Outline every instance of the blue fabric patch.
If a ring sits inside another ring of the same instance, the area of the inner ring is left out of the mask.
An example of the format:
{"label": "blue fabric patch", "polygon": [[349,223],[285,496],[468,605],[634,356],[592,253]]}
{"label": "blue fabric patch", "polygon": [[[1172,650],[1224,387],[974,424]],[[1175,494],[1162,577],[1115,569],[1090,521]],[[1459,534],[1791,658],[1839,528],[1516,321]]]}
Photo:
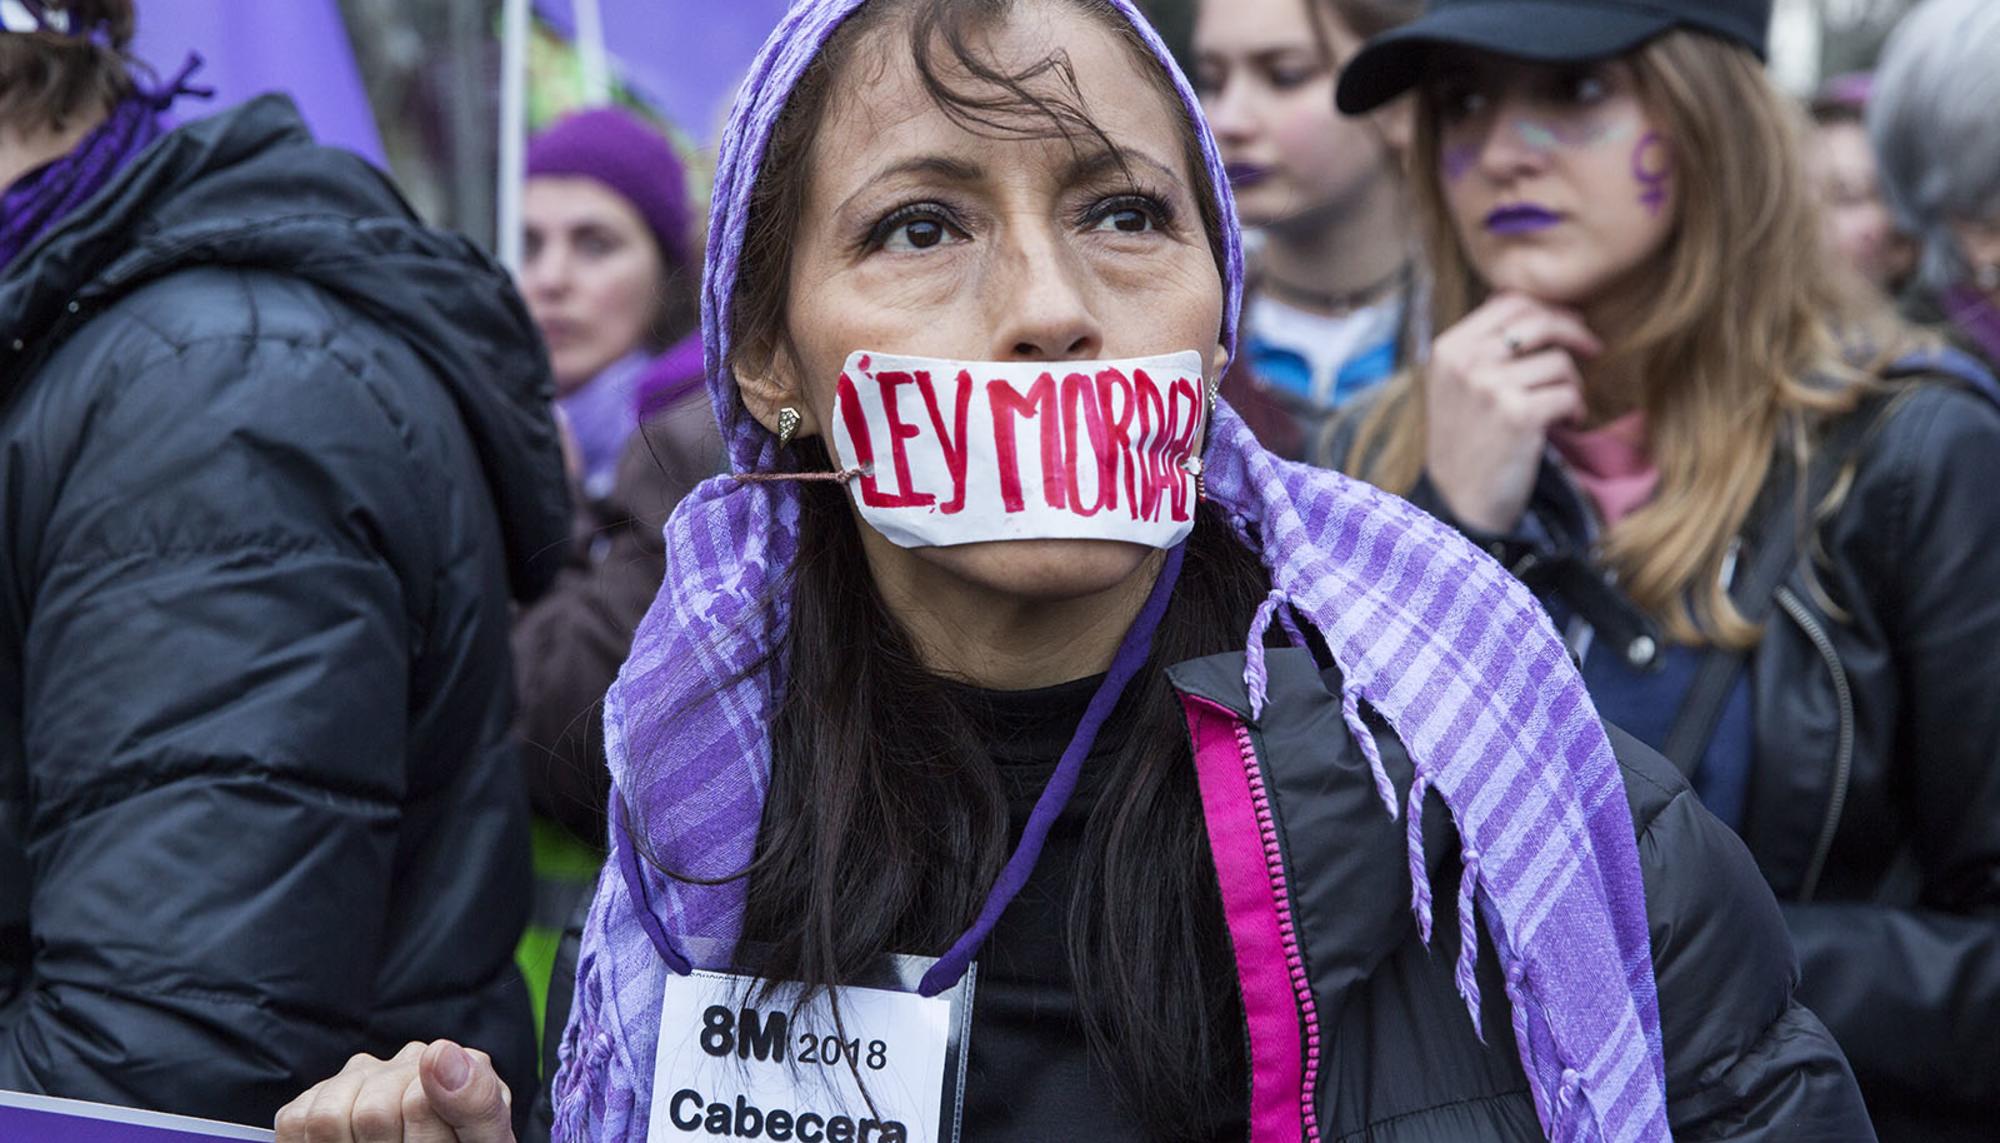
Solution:
{"label": "blue fabric patch", "polygon": [[1316,407],[1335,408],[1393,375],[1399,364],[1397,339],[1389,339],[1346,361],[1334,378],[1331,406],[1314,395],[1312,364],[1300,353],[1253,337],[1247,344],[1246,356],[1254,377],[1267,388],[1278,390]]}
{"label": "blue fabric patch", "polygon": [[1909,354],[1892,363],[1888,371],[1889,376],[1925,373],[1938,373],[1960,381],[2000,406],[2000,381],[1976,358],[1956,348],[1945,347],[1940,349]]}
{"label": "blue fabric patch", "polygon": [[[1587,688],[1603,717],[1656,750],[1662,748],[1704,657],[1704,649],[1668,645],[1651,668],[1634,668],[1618,649],[1593,643],[1582,670]],[[1754,738],[1750,671],[1744,670],[1735,681],[1707,749],[1690,780],[1706,807],[1739,834],[1745,823]]]}
{"label": "blue fabric patch", "polygon": [[1333,401],[1336,406],[1341,405],[1392,376],[1398,367],[1398,345],[1396,339],[1390,339],[1349,360],[1339,371],[1335,380]]}
{"label": "blue fabric patch", "polygon": [[1304,400],[1311,400],[1312,375],[1310,363],[1300,354],[1268,343],[1253,339],[1248,343],[1247,356],[1254,375],[1266,387],[1280,390]]}

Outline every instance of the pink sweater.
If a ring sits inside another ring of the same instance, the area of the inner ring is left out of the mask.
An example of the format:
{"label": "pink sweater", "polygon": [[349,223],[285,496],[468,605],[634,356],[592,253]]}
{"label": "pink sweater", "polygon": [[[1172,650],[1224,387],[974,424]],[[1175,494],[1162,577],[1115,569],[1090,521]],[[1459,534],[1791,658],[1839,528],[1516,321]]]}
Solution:
{"label": "pink sweater", "polygon": [[1563,458],[1573,479],[1594,503],[1607,529],[1647,503],[1655,493],[1660,475],[1648,451],[1645,412],[1636,410],[1594,429],[1586,430],[1564,427],[1553,427],[1548,434],[1549,442]]}

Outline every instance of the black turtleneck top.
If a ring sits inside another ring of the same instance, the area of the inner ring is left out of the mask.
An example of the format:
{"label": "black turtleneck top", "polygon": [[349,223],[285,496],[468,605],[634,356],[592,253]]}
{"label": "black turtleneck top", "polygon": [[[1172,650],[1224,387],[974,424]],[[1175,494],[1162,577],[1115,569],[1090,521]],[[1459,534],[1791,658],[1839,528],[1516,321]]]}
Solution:
{"label": "black turtleneck top", "polygon": [[[1090,1057],[1068,955],[1068,916],[1090,812],[1104,794],[1107,772],[1131,732],[1132,704],[1121,702],[1094,742],[1074,795],[1055,823],[1032,875],[998,922],[978,957],[962,1134],[966,1143],[1073,1140],[1112,1143],[1152,1139],[1137,1117],[1117,1097],[1109,1076]],[[1101,680],[1101,676],[1030,691],[963,690],[965,708],[986,737],[1008,798],[1011,839],[1016,842]],[[1196,1126],[1189,1138],[1239,1141],[1247,1136],[1247,1094],[1216,1122]],[[1243,1090],[1241,1058],[1217,1063],[1217,1081]]]}

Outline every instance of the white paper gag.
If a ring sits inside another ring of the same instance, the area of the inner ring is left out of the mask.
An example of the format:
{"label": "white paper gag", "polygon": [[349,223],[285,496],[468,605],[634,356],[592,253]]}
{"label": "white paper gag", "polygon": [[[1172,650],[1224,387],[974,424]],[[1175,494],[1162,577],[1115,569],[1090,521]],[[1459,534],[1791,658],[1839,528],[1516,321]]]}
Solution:
{"label": "white paper gag", "polygon": [[1196,466],[1187,463],[1200,447],[1207,409],[1201,355],[1191,351],[1150,358],[1086,362],[968,362],[858,352],[849,357],[838,383],[832,438],[839,465],[864,470],[847,485],[865,521],[901,547],[946,546],[987,541],[1082,538],[1123,540],[1165,549],[1179,542],[1192,528],[1197,496]]}

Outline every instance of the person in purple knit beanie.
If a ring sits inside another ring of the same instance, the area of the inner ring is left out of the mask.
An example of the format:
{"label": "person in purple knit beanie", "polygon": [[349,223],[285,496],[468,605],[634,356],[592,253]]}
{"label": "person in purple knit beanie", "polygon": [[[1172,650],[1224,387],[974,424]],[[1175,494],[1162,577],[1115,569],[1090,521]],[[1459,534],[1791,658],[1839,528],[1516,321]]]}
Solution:
{"label": "person in purple knit beanie", "polygon": [[699,371],[686,368],[687,355],[671,352],[692,331],[696,321],[696,275],[690,261],[694,231],[685,169],[669,140],[631,111],[608,106],[570,114],[530,140],[524,196],[522,290],[547,343],[585,494],[595,500],[608,494],[621,452],[638,423],[640,409],[657,410],[698,388]]}
{"label": "person in purple knit beanie", "polygon": [[577,176],[595,180],[624,198],[643,218],[665,258],[675,266],[688,263],[691,239],[689,194],[683,164],[663,135],[631,111],[616,107],[602,107],[571,113],[532,139],[527,154],[527,177]]}
{"label": "person in purple knit beanie", "polygon": [[550,354],[577,496],[570,558],[550,591],[515,617],[513,643],[518,705],[515,726],[536,817],[536,909],[521,959],[540,1004],[559,928],[541,923],[571,915],[589,894],[587,876],[605,845],[604,810],[609,783],[602,750],[600,705],[664,571],[661,526],[677,501],[720,466],[720,442],[702,385],[702,348],[695,327],[694,209],[683,163],[666,137],[637,115],[617,107],[570,114],[529,143],[520,285]]}
{"label": "person in purple knit beanie", "polygon": [[[586,924],[552,1098],[555,1141],[725,1138],[840,1143],[1193,1140],[1220,1143],[1871,1139],[1852,1077],[1824,1028],[1794,1000],[1783,918],[1746,854],[1663,759],[1600,721],[1547,616],[1501,566],[1404,500],[1270,454],[1215,389],[1237,347],[1243,252],[1223,162],[1191,87],[1131,0],[797,0],[754,63],[721,145],[703,277],[706,376],[731,472],[702,484],[667,521],[665,576],[604,707],[612,851]],[[489,1067],[440,1040],[349,1065],[278,1117],[278,1142],[357,1136],[504,1143],[506,1098]]]}

